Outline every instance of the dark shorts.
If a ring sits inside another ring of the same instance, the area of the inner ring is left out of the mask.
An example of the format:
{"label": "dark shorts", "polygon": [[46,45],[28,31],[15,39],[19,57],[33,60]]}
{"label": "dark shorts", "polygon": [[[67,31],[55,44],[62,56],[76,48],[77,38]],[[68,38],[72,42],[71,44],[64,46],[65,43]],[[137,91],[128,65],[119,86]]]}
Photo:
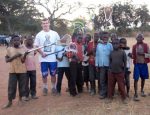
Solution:
{"label": "dark shorts", "polygon": [[134,80],[138,80],[140,76],[142,80],[143,79],[148,79],[149,78],[148,65],[146,64],[138,64],[140,63],[134,65],[134,74],[133,72],[134,76],[133,74]]}
{"label": "dark shorts", "polygon": [[50,72],[50,74],[52,77],[56,75],[57,66],[57,62],[41,62],[41,67],[42,77],[44,78],[48,76],[48,72]]}

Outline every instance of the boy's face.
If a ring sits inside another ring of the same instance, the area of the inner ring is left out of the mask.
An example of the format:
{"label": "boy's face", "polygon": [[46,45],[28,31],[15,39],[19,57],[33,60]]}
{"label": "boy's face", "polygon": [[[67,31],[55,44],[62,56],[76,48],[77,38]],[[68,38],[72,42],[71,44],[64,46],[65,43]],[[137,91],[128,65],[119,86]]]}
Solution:
{"label": "boy's face", "polygon": [[120,42],[120,46],[123,48],[125,48],[127,45],[127,41],[125,40],[121,40]]}
{"label": "boy's face", "polygon": [[33,39],[30,38],[26,40],[26,45],[31,46],[32,46],[33,42]]}
{"label": "boy's face", "polygon": [[50,27],[50,23],[49,20],[44,20],[46,21],[42,21],[41,25],[44,31],[48,31]]}
{"label": "boy's face", "polygon": [[78,38],[77,41],[79,43],[83,42],[82,41],[82,38]]}
{"label": "boy's face", "polygon": [[99,39],[99,36],[97,32],[95,35],[94,33],[94,40],[96,43]]}
{"label": "boy's face", "polygon": [[107,43],[109,38],[107,37],[109,36],[103,36],[102,39],[104,43]]}
{"label": "boy's face", "polygon": [[143,37],[138,37],[136,38],[137,42],[138,43],[142,43],[144,39]]}
{"label": "boy's face", "polygon": [[118,50],[120,45],[119,42],[119,40],[114,40],[113,42],[113,46],[114,50]]}
{"label": "boy's face", "polygon": [[86,42],[92,41],[91,40],[91,38],[87,36],[85,38]]}
{"label": "boy's face", "polygon": [[13,43],[14,47],[19,47],[19,46],[21,43],[20,37],[17,37],[13,38]]}

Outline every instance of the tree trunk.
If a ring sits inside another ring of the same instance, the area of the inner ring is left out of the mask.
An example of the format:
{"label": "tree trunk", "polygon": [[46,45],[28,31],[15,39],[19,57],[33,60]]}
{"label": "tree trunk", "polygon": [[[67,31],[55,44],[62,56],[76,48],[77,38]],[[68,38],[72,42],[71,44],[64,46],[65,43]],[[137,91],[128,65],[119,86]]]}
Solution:
{"label": "tree trunk", "polygon": [[9,19],[9,17],[7,16],[5,16],[6,22],[7,20],[7,25],[9,33],[12,34],[13,33],[12,30],[11,25]]}

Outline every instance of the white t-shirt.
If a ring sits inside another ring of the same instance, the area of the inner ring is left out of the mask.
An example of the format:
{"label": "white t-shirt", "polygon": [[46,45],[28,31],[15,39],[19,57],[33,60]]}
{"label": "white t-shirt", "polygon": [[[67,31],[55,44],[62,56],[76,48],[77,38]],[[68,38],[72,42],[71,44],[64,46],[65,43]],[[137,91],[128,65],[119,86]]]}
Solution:
{"label": "white t-shirt", "polygon": [[[49,30],[49,32],[46,32],[42,30],[43,31],[41,31],[37,34],[35,38],[34,45],[40,47],[40,46],[44,46],[48,44],[56,43],[60,38],[57,32],[53,31],[54,30]],[[43,58],[40,54],[39,56],[39,61],[42,62],[56,62],[56,55],[54,54],[50,55],[49,55]],[[56,45],[51,45],[53,46],[48,46],[40,49],[45,53],[48,54],[55,52],[55,49]]]}

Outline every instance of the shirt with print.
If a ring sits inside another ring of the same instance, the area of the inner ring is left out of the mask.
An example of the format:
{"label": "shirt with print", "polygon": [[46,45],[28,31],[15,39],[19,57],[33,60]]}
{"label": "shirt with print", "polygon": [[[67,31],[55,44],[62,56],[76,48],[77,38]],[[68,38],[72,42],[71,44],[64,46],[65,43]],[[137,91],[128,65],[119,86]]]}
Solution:
{"label": "shirt with print", "polygon": [[[21,58],[23,57],[18,57],[16,58],[10,62],[9,63],[9,73],[26,73],[26,68],[24,63],[22,63]],[[23,47],[16,48],[12,47],[8,47],[7,50],[7,54],[6,55],[10,57],[12,57],[17,54],[19,53],[23,54],[25,51]]]}
{"label": "shirt with print", "polygon": [[[46,46],[46,45],[50,44],[57,43],[58,40],[60,40],[60,38],[57,32],[56,32],[52,30],[48,30],[50,31],[46,32],[42,30],[43,31],[41,31],[36,35],[35,39],[34,44],[36,47],[45,46],[47,47],[41,48],[41,49],[44,53],[48,54],[56,52],[55,51],[55,49],[56,45]],[[56,59],[56,55],[54,54],[50,55],[49,55],[43,58],[40,54],[39,57],[39,61],[42,62],[54,62],[58,61]]]}

